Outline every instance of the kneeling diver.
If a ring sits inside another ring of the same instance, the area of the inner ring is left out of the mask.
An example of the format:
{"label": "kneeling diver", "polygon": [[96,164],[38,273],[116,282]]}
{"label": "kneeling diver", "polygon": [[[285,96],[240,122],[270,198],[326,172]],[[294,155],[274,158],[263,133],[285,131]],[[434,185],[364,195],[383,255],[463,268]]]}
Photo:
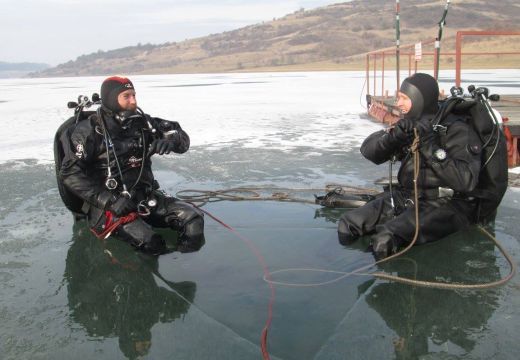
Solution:
{"label": "kneeling diver", "polygon": [[[179,231],[179,251],[197,251],[204,243],[204,226],[203,213],[191,205],[169,196],[159,190],[159,184],[154,178],[151,166],[151,155],[156,154],[163,155],[172,152],[182,154],[189,149],[190,139],[177,122],[165,120],[150,116],[137,107],[134,85],[127,77],[113,76],[103,81],[101,88],[101,105],[97,112],[80,121],[68,131],[57,134],[57,142],[63,157],[59,163],[58,179],[61,193],[63,189],[70,196],[77,197],[82,205],[81,212],[86,215],[92,231],[99,236],[106,236],[110,234],[108,227],[118,219],[127,219],[113,229],[113,233],[143,251],[155,254],[163,253],[166,249],[165,242],[161,235],[155,233],[151,227],[169,227]],[[131,217],[137,213],[141,216]]]}

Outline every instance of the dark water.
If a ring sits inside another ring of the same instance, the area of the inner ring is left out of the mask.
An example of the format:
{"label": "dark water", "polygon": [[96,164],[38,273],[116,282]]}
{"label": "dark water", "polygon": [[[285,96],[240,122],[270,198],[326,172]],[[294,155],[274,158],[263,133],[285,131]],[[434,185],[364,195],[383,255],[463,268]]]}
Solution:
{"label": "dark water", "polygon": [[[126,244],[111,238],[103,243],[93,237],[83,223],[75,224],[61,202],[55,183],[53,167],[29,161],[1,165],[0,198],[0,359],[261,359],[260,336],[268,317],[270,288],[263,278],[261,255],[276,281],[304,284],[332,281],[342,274],[319,271],[276,271],[294,268],[303,268],[347,272],[374,261],[366,249],[369,239],[362,239],[350,247],[342,247],[336,240],[336,221],[342,212],[302,203],[259,202],[218,202],[207,204],[204,208],[232,226],[236,234],[206,217],[206,244],[199,252],[190,254],[172,253],[155,259],[138,253]],[[369,276],[351,276],[326,285],[302,287],[275,286],[272,324],[268,334],[268,348],[272,359],[515,359],[520,349],[520,279],[516,277],[504,287],[482,291],[453,291],[418,288],[377,280]],[[357,186],[371,186],[370,181],[387,174],[387,167],[367,165],[356,151],[342,154],[324,151],[320,156],[304,157],[296,152],[241,150],[210,150],[196,148],[179,158],[156,161],[157,176],[167,192],[193,188],[215,189],[243,185],[274,185],[298,188],[313,187],[334,181]],[[473,229],[432,244],[415,248],[397,260],[381,266],[378,270],[418,279],[471,283],[494,281],[508,273],[508,265],[490,241]],[[499,212],[495,228],[497,237],[517,262],[520,258],[518,211],[520,198],[519,190],[509,190]],[[175,233],[165,233],[174,241]],[[298,196],[313,197],[312,192]]]}

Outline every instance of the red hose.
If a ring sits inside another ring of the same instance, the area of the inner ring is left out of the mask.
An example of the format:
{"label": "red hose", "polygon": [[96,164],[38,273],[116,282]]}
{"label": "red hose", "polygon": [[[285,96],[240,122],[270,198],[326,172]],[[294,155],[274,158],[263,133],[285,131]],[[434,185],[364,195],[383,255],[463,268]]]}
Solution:
{"label": "red hose", "polygon": [[269,280],[268,285],[270,288],[270,297],[268,307],[268,314],[267,319],[261,334],[261,345],[262,355],[264,360],[270,360],[269,353],[267,347],[267,341],[268,333],[272,320],[273,310],[273,306],[275,298],[275,290],[274,285],[270,282],[271,278],[271,275],[267,266],[264,258],[258,249],[251,240],[246,237],[242,235],[235,229],[231,226],[227,224],[213,215],[207,211],[193,204],[192,204],[210,217],[233,233],[247,245],[255,255],[257,257],[258,261],[262,267],[265,279]]}

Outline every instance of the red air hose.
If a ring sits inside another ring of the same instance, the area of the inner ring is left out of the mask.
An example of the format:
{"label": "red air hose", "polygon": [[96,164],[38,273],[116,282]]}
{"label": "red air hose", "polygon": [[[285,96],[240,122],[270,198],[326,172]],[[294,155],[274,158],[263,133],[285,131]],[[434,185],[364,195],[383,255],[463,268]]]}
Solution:
{"label": "red air hose", "polygon": [[269,353],[267,347],[267,341],[268,331],[272,322],[273,308],[275,297],[275,290],[274,285],[271,281],[271,275],[264,258],[258,249],[251,240],[241,234],[235,229],[205,210],[191,203],[194,206],[233,233],[247,245],[255,255],[257,257],[258,261],[262,267],[264,275],[264,279],[268,279],[267,283],[270,289],[270,297],[268,307],[268,316],[261,335],[261,345],[262,355],[264,360],[270,360]]}
{"label": "red air hose", "polygon": [[104,230],[98,234],[94,229],[91,228],[92,233],[99,239],[106,239],[115,230],[121,225],[134,221],[138,216],[137,212],[133,212],[127,215],[118,218],[114,216],[108,209],[105,213],[105,223],[103,227]]}

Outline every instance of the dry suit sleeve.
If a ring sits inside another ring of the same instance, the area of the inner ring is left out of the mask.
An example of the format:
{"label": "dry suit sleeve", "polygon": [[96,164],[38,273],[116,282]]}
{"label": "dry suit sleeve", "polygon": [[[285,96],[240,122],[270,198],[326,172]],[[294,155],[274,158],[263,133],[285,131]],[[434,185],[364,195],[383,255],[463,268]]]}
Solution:
{"label": "dry suit sleeve", "polygon": [[88,170],[91,165],[91,161],[94,159],[96,146],[94,136],[86,131],[85,127],[78,126],[69,137],[65,132],[62,136],[60,140],[64,155],[59,175],[64,184],[69,190],[80,198],[92,205],[99,208],[105,208],[112,195],[99,181],[93,178],[88,175]]}
{"label": "dry suit sleeve", "polygon": [[402,149],[407,144],[404,144],[393,136],[392,128],[378,131],[368,136],[361,145],[360,151],[364,157],[376,164],[381,164],[389,160],[394,156],[400,154]]}
{"label": "dry suit sleeve", "polygon": [[153,117],[152,120],[153,125],[158,131],[158,136],[163,139],[171,139],[174,143],[174,147],[173,151],[180,154],[184,153],[189,149],[190,145],[190,139],[187,133],[183,130],[178,122],[174,121],[161,119],[162,118]]}
{"label": "dry suit sleeve", "polygon": [[[481,160],[480,156],[481,148],[480,140],[474,130],[463,121],[456,121],[449,126],[445,135],[445,148],[443,149],[440,142],[430,140],[420,144],[419,150],[422,158],[444,184],[446,186],[456,191],[466,193],[471,191],[477,186],[481,165]],[[445,159],[440,159],[436,153],[439,149],[444,150],[446,154]]]}

